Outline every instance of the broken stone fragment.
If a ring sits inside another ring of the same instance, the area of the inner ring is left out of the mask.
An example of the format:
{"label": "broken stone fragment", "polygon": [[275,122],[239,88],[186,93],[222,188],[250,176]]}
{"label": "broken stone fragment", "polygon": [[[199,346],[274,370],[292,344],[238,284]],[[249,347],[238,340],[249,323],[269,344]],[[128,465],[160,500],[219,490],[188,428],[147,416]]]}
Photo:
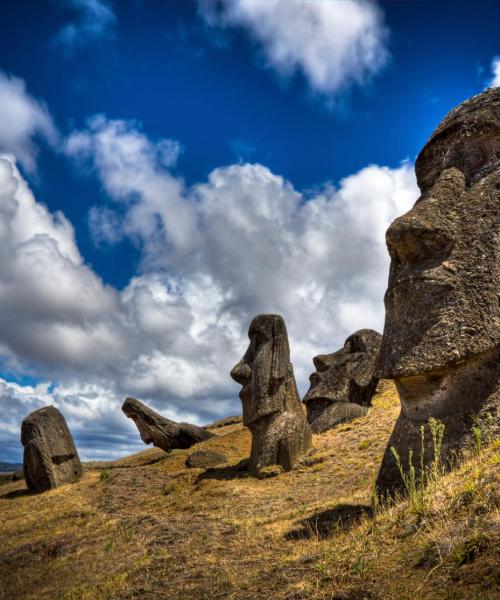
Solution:
{"label": "broken stone fragment", "polygon": [[122,410],[126,416],[134,421],[139,431],[142,440],[147,444],[151,444],[169,453],[172,449],[186,449],[200,442],[208,439],[214,436],[214,434],[202,427],[185,423],[179,423],[168,419],[155,412],[147,406],[136,399],[128,397],[122,405]]}
{"label": "broken stone fragment", "polygon": [[77,481],[82,473],[82,468],[73,439],[63,415],[54,406],[47,406],[31,413],[24,419],[21,429],[21,441],[24,447],[23,472],[28,489],[35,492],[41,492],[52,489],[64,484]]}

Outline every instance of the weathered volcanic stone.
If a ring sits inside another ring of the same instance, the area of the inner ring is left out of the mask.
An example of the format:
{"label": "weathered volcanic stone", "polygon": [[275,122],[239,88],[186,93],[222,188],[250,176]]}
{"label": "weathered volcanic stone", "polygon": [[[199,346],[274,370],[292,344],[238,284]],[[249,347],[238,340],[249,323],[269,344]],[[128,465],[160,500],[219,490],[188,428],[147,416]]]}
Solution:
{"label": "weathered volcanic stone", "polygon": [[[500,264],[500,87],[475,96],[450,112],[438,127],[416,161],[416,172],[421,195],[412,209],[391,224],[386,235],[391,262],[388,288],[385,299],[386,319],[377,373],[380,378],[394,378],[401,400],[401,413],[389,442],[376,484],[381,494],[401,489],[401,479],[389,447],[394,445],[406,465],[410,447],[420,461],[420,426],[425,425],[431,416],[442,421],[446,427],[441,459],[446,468],[466,448],[472,445],[471,427],[474,423],[497,434],[499,430],[500,323],[499,308]],[[424,464],[428,464],[433,458],[431,439],[426,426]]]}
{"label": "weathered volcanic stone", "polygon": [[24,455],[23,464],[24,476],[28,489],[35,492],[41,492],[52,489],[64,484],[74,482],[79,479],[82,473],[82,468],[73,439],[63,415],[54,406],[47,406],[31,413],[22,421],[21,434],[21,441],[24,447]]}
{"label": "weathered volcanic stone", "polygon": [[356,332],[347,338],[342,349],[332,354],[315,356],[313,361],[317,371],[310,376],[311,385],[303,400],[307,410],[307,418],[313,432],[319,433],[331,428],[342,422],[348,421],[366,414],[378,382],[374,374],[375,365],[378,357],[382,336],[376,331],[369,329],[364,329]]}
{"label": "weathered volcanic stone", "polygon": [[253,319],[249,329],[250,344],[243,358],[231,371],[231,377],[243,386],[239,394],[243,407],[243,424],[249,428],[252,434],[252,444],[249,468],[251,474],[259,476],[261,471],[271,465],[277,464],[288,470],[292,469],[298,460],[311,446],[311,432],[299,398],[291,362],[287,332],[283,317],[276,315],[259,315]]}
{"label": "weathered volcanic stone", "polygon": [[198,450],[190,454],[186,460],[185,463],[188,468],[206,468],[218,466],[227,462],[227,457],[223,454],[214,450],[202,449],[203,450]]}
{"label": "weathered volcanic stone", "polygon": [[215,435],[204,428],[186,423],[179,423],[165,418],[134,398],[127,398],[122,406],[122,410],[126,416],[132,419],[135,423],[139,431],[142,440],[147,444],[151,444],[169,453],[172,449],[186,449],[200,442],[209,439]]}

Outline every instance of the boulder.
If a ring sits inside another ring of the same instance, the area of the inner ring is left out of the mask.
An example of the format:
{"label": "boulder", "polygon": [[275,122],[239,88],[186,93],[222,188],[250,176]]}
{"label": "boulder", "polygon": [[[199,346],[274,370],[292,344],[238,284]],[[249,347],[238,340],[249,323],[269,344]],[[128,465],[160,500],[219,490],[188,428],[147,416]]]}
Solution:
{"label": "boulder", "polygon": [[261,471],[272,465],[279,465],[286,470],[292,469],[300,458],[311,446],[311,431],[299,398],[291,362],[287,332],[283,318],[278,315],[259,315],[253,319],[249,329],[250,344],[243,357],[232,369],[231,377],[242,386],[239,396],[243,406],[243,424],[249,428],[252,434],[252,443],[249,470],[252,475],[259,476]]}
{"label": "boulder", "polygon": [[25,479],[28,489],[35,492],[41,492],[52,489],[64,484],[77,481],[82,473],[82,468],[73,439],[63,415],[54,406],[48,406],[33,412],[23,420],[21,430],[21,441],[24,447],[23,470]]}
{"label": "boulder", "polygon": [[227,462],[227,457],[223,454],[214,450],[202,449],[194,452],[189,455],[186,460],[185,463],[188,468],[209,468],[218,466]]}
{"label": "boulder", "polygon": [[151,444],[169,453],[173,449],[186,449],[200,442],[208,439],[214,436],[214,434],[202,427],[185,423],[179,423],[168,419],[160,415],[138,400],[130,397],[125,400],[122,406],[122,410],[126,416],[134,421],[139,431],[142,440],[147,444]]}
{"label": "boulder", "polygon": [[[482,436],[499,434],[500,410],[500,320],[498,294],[500,285],[500,87],[475,96],[451,111],[440,124],[417,158],[416,172],[421,194],[413,208],[393,222],[387,231],[386,238],[391,261],[388,288],[385,296],[386,318],[377,371],[379,377],[394,379],[401,399],[401,411],[384,456],[377,481],[377,488],[382,495],[402,490],[402,481],[391,447],[395,448],[405,469],[409,469],[409,452],[413,452],[417,478],[424,477],[420,471],[421,451],[425,471],[438,460],[444,468],[450,468],[467,448],[474,447],[473,426],[482,432]],[[436,450],[429,422],[441,421],[445,428],[442,443]],[[421,427],[425,430],[422,448]]]}
{"label": "boulder", "polygon": [[378,358],[382,336],[376,331],[369,329],[364,329],[356,332],[347,338],[342,348],[335,353],[316,356],[313,361],[317,371],[310,376],[310,387],[303,400],[307,410],[307,418],[313,432],[320,433],[335,426],[340,423],[348,421],[366,414],[379,379],[374,374],[375,365]]}

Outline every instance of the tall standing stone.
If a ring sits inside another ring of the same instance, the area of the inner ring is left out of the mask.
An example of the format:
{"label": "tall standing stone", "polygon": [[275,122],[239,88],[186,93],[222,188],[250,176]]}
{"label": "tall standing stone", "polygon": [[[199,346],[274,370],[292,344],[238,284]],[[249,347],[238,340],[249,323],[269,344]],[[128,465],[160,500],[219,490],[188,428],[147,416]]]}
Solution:
{"label": "tall standing stone", "polygon": [[41,492],[56,488],[61,485],[77,481],[82,473],[82,468],[71,433],[62,414],[54,406],[47,406],[33,412],[26,417],[22,423],[21,432],[21,441],[24,447],[23,471],[28,489],[35,492]]}
{"label": "tall standing stone", "polygon": [[307,410],[307,418],[313,432],[318,433],[325,431],[341,423],[366,415],[379,379],[374,374],[375,364],[378,358],[382,336],[376,331],[369,329],[364,329],[356,332],[347,338],[343,347],[335,353],[316,356],[313,361],[317,371],[310,376],[310,387],[303,400]]}
{"label": "tall standing stone", "polygon": [[378,476],[377,487],[382,494],[401,489],[401,478],[390,447],[394,446],[406,467],[410,449],[414,452],[417,474],[420,462],[421,426],[425,428],[424,455],[423,460],[426,467],[435,459],[428,422],[430,416],[444,423],[445,433],[439,459],[447,469],[464,449],[473,446],[472,426],[493,434],[499,432],[500,325],[499,304],[500,272],[500,87],[475,96],[450,112],[437,128],[416,160],[416,173],[421,195],[412,209],[391,224],[386,236],[391,262],[388,287],[385,298],[386,318],[378,369],[379,377],[394,379],[401,399],[401,413],[390,439]]}
{"label": "tall standing stone", "polygon": [[283,317],[276,315],[259,315],[253,319],[249,329],[250,343],[242,359],[231,371],[231,377],[243,386],[239,394],[243,408],[243,424],[249,428],[252,434],[252,443],[250,461],[250,472],[258,477],[263,468],[273,465],[280,465],[286,470],[292,469],[296,462],[311,446],[311,433],[298,393],[291,362],[287,332]]}

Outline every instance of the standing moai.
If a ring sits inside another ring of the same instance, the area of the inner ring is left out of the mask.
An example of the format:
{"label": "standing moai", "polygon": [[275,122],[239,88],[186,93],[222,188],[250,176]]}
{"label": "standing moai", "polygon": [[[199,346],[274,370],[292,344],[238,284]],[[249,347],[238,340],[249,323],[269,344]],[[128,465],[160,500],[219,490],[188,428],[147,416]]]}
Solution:
{"label": "standing moai", "polygon": [[[440,124],[417,158],[416,173],[421,195],[412,209],[392,223],[386,235],[391,262],[388,287],[385,298],[386,319],[377,373],[380,378],[394,378],[400,397],[401,411],[384,456],[377,481],[378,493],[387,494],[402,490],[401,478],[391,446],[396,449],[404,468],[408,465],[409,451],[413,451],[415,469],[420,477],[421,427],[424,426],[423,463],[426,469],[438,457],[445,469],[449,468],[465,449],[473,446],[472,426],[494,434],[499,432],[500,325],[499,304],[500,270],[500,87],[473,97],[450,112]],[[440,456],[436,457],[428,422],[430,417],[441,421],[445,427]]]}
{"label": "standing moai", "polygon": [[67,483],[73,483],[81,477],[82,468],[71,433],[62,414],[54,406],[47,406],[31,413],[23,420],[21,430],[21,441],[24,447],[23,467],[25,480],[28,488],[34,492],[43,492]]}
{"label": "standing moai", "polygon": [[291,362],[287,332],[283,318],[278,315],[259,315],[252,320],[249,330],[250,344],[242,359],[231,371],[231,377],[243,386],[239,394],[243,408],[243,424],[249,428],[252,434],[252,444],[249,471],[258,477],[263,468],[273,465],[279,465],[286,470],[292,469],[298,460],[311,446],[311,431],[299,398]]}
{"label": "standing moai", "polygon": [[369,329],[364,329],[356,332],[347,338],[343,347],[335,353],[316,356],[313,361],[317,371],[310,376],[310,387],[303,400],[307,410],[307,418],[314,433],[321,433],[339,424],[366,415],[379,379],[374,374],[375,365],[378,358],[382,336],[376,331]]}

